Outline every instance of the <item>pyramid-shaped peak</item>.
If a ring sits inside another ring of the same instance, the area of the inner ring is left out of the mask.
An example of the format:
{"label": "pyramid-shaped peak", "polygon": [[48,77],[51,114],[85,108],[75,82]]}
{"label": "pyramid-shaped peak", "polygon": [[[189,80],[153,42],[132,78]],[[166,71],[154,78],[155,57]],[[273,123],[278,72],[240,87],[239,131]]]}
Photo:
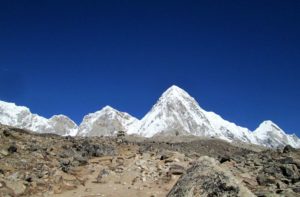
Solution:
{"label": "pyramid-shaped peak", "polygon": [[173,85],[167,89],[162,95],[162,97],[180,97],[185,96],[190,97],[190,96],[186,91],[175,85]]}
{"label": "pyramid-shaped peak", "polygon": [[100,110],[103,111],[101,110],[105,111],[118,111],[112,107],[108,105],[107,105]]}
{"label": "pyramid-shaped peak", "polygon": [[266,120],[264,121],[260,124],[268,125],[272,125],[276,124],[272,121],[270,120]]}
{"label": "pyramid-shaped peak", "polygon": [[169,87],[165,92],[185,92],[183,89],[175,85],[173,85]]}
{"label": "pyramid-shaped peak", "polygon": [[274,128],[272,129],[276,128],[277,130],[281,130],[279,126],[272,121],[270,120],[265,120],[267,121],[263,121],[260,125],[259,127],[264,127],[266,129],[271,129]]}
{"label": "pyramid-shaped peak", "polygon": [[279,126],[270,120],[265,120],[267,121],[263,121],[254,132],[257,135],[262,134],[266,134],[270,132],[275,133],[282,135],[286,134],[285,133]]}

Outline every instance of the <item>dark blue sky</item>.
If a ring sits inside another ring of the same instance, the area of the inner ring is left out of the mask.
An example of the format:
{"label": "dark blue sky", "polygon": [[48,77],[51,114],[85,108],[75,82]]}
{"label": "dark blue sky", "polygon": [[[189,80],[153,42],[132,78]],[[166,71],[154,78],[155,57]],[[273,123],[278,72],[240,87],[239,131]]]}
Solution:
{"label": "dark blue sky", "polygon": [[211,0],[205,1],[103,1],[90,0],[86,1],[55,1],[28,1],[0,0],[0,99],[27,106],[34,112],[46,117],[56,114],[66,114],[79,123],[85,114],[96,111],[106,105],[110,105],[122,111],[126,111],[139,118],[149,111],[163,91],[173,84],[183,88],[196,98],[202,108],[216,112],[226,119],[251,129],[255,129],[262,120],[271,119],[285,130],[300,134],[300,1],[296,0],[218,1]]}

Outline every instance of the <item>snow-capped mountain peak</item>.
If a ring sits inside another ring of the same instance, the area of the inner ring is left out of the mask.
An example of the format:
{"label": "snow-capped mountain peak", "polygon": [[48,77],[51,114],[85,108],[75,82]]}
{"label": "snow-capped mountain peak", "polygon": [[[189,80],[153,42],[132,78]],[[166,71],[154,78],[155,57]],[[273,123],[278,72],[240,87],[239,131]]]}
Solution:
{"label": "snow-capped mountain peak", "polygon": [[284,132],[278,125],[273,122],[269,120],[265,121],[263,121],[259,126],[253,133],[259,143],[270,147],[275,147],[284,146],[288,144],[289,144],[295,147],[300,147],[300,142],[299,138],[298,138],[293,135],[289,135]]}
{"label": "snow-capped mountain peak", "polygon": [[187,92],[178,87],[173,85],[168,89],[164,92],[157,102],[141,121],[140,120],[139,128],[134,128],[136,133],[146,137],[150,137],[161,133],[169,135],[170,134],[178,134],[203,135],[207,136],[212,128],[195,99],[190,96]]}
{"label": "snow-capped mountain peak", "polygon": [[89,114],[84,117],[82,122],[79,127],[78,131],[78,135],[85,136],[102,136],[115,135],[117,131],[122,130],[123,130],[127,131],[129,126],[133,124],[138,120],[127,113],[123,112],[121,112],[109,106],[105,106],[100,110]]}
{"label": "snow-capped mountain peak", "polygon": [[181,102],[187,104],[186,102],[190,102],[197,103],[198,106],[198,104],[194,98],[192,97],[184,90],[175,85],[173,85],[165,91],[161,96],[159,99],[158,103],[167,102],[171,102],[171,101],[175,102],[176,101]]}
{"label": "snow-capped mountain peak", "polygon": [[178,98],[181,96],[189,96],[189,95],[186,91],[175,85],[173,85],[167,89],[162,95],[162,97],[168,97],[172,96]]}
{"label": "snow-capped mountain peak", "polygon": [[77,135],[78,129],[78,127],[76,123],[68,117],[60,114],[61,115],[55,115],[51,117],[48,121],[49,123],[53,128],[56,134],[63,135],[68,135],[73,136]]}
{"label": "snow-capped mountain peak", "polygon": [[285,135],[285,132],[276,124],[270,120],[265,120],[267,121],[263,121],[259,126],[254,132],[254,133],[256,136],[263,135],[268,135],[268,133],[272,132],[274,134],[281,136],[281,137]]}
{"label": "snow-capped mountain peak", "polygon": [[100,110],[102,111],[112,111],[116,112],[119,110],[117,110],[112,107],[108,105],[107,105]]}
{"label": "snow-capped mountain peak", "polygon": [[54,116],[49,119],[43,117],[36,114],[32,114],[28,108],[23,106],[18,106],[13,103],[5,102],[0,100],[0,123],[7,125],[16,127],[30,130],[41,133],[56,133],[62,135],[76,135],[77,131],[77,125],[70,119],[64,115],[60,115]]}
{"label": "snow-capped mountain peak", "polygon": [[251,132],[247,129],[236,125],[223,119],[218,115],[212,112],[208,112],[201,108],[195,99],[182,89],[174,85],[165,91],[151,110],[141,121],[138,129],[135,129],[139,135],[150,137],[159,134],[171,135],[175,133],[177,134],[190,135],[205,136],[209,137],[214,136],[228,141],[237,140],[248,142],[256,142],[255,138],[251,134]]}

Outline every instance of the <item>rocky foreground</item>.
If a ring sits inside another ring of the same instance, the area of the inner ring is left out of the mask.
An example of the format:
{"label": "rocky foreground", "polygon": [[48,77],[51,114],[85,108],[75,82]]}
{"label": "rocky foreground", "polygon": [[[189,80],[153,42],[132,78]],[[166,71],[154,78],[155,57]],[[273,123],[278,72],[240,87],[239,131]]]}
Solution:
{"label": "rocky foreground", "polygon": [[300,151],[287,146],[283,149],[274,150],[240,144],[232,144],[216,139],[184,138],[157,138],[145,139],[132,136],[120,137],[93,137],[89,138],[77,137],[63,137],[51,134],[38,134],[23,130],[5,126],[0,126],[0,197],[30,196],[57,196],[87,197],[110,196],[150,196],[154,197],[167,196],[171,197],[196,196],[300,196]]}

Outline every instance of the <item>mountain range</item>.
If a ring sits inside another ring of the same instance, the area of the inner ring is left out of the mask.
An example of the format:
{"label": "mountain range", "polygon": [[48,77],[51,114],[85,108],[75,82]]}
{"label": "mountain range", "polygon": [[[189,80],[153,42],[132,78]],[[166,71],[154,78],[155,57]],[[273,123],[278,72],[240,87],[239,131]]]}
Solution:
{"label": "mountain range", "polygon": [[123,130],[130,134],[139,135],[145,137],[150,137],[162,135],[174,135],[178,136],[185,135],[190,135],[219,138],[230,142],[237,141],[265,146],[273,148],[288,145],[299,148],[300,146],[300,140],[295,134],[290,135],[285,132],[277,125],[270,120],[262,122],[256,130],[252,131],[246,128],[239,126],[234,123],[225,120],[216,113],[206,111],[200,107],[196,100],[185,91],[177,86],[173,85],[163,93],[157,102],[147,114],[140,120],[127,113],[119,111],[109,106],[107,106],[98,111],[86,115],[79,126],[67,116],[61,115],[55,115],[48,119],[33,113],[26,107],[16,105],[8,102],[0,101],[0,123],[7,125],[30,130],[41,133],[55,133],[60,135],[81,136],[110,136],[115,135],[117,131]]}

